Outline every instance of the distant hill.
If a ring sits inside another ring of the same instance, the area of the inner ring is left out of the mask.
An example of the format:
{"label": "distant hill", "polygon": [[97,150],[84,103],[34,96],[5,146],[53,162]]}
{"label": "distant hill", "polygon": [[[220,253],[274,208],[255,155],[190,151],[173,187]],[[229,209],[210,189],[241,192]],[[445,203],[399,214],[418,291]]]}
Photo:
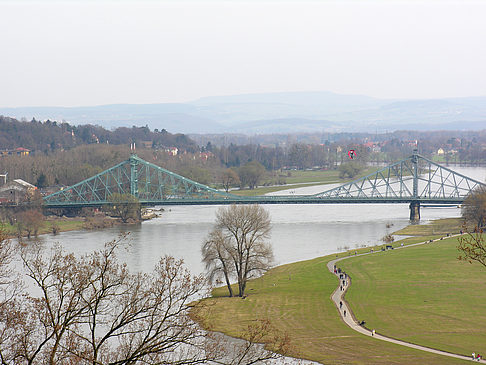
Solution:
{"label": "distant hill", "polygon": [[66,121],[72,124],[90,124],[99,125],[110,130],[119,127],[144,126],[148,124],[151,129],[164,129],[183,133],[194,129],[194,126],[207,126],[207,132],[219,129],[221,127],[216,123],[198,116],[198,108],[188,104],[115,104],[109,105],[78,107],[30,107],[8,108],[0,108],[0,115],[29,120],[33,118],[39,120]]}
{"label": "distant hill", "polygon": [[415,100],[381,99],[358,95],[342,95],[329,92],[283,92],[271,93],[205,97],[188,103],[157,104],[128,104],[79,107],[44,107],[0,108],[0,115],[30,120],[34,117],[39,120],[47,119],[60,121],[64,120],[74,124],[90,123],[113,129],[122,126],[148,126],[152,129],[164,129],[181,133],[270,133],[367,131],[378,132],[417,128],[421,130],[452,129],[477,129],[486,126],[486,97],[473,97]]}

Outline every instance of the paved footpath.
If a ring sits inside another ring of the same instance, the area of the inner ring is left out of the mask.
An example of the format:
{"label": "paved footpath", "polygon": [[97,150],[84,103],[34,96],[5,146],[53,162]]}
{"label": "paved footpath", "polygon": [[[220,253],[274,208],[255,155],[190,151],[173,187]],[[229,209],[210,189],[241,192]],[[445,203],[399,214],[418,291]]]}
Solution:
{"label": "paved footpath", "polygon": [[[335,305],[342,319],[349,327],[358,332],[376,339],[385,341],[432,353],[457,358],[459,359],[472,361],[472,357],[447,352],[395,339],[382,335],[376,332],[372,335],[372,331],[360,325],[355,318],[353,313],[347,302],[344,299],[344,295],[351,284],[351,280],[348,276],[343,287],[343,280],[339,280],[339,285],[338,286],[331,296],[331,298]],[[330,272],[334,274],[334,266],[337,262],[354,257],[372,254],[374,253],[372,252],[371,252],[339,258],[328,262],[327,267]],[[400,249],[430,243],[430,239],[426,241],[394,248],[395,249]],[[456,237],[460,235],[458,234],[443,238]],[[478,363],[486,363],[486,360],[482,360]],[[442,239],[438,239],[431,241],[434,242],[440,241]],[[342,307],[340,310],[340,302],[342,302]],[[339,273],[335,274],[339,279]]]}

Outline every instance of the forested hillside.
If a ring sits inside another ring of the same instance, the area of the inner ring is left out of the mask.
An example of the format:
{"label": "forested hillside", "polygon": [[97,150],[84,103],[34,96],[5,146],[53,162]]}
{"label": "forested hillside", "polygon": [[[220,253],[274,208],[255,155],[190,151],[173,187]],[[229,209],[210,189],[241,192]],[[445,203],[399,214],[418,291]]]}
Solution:
{"label": "forested hillside", "polygon": [[164,129],[151,131],[148,127],[121,127],[111,131],[95,125],[72,125],[64,122],[60,123],[48,121],[42,122],[33,119],[29,122],[21,121],[7,117],[0,116],[0,150],[22,147],[35,151],[48,152],[60,149],[67,149],[86,144],[128,144],[134,142],[139,145],[143,143],[152,147],[172,147],[193,152],[197,149],[196,143],[183,134],[171,134]]}
{"label": "forested hillside", "polygon": [[[120,162],[129,158],[131,152],[128,145],[116,145],[95,144],[78,146],[71,149],[59,150],[47,153],[39,153],[26,156],[8,156],[0,158],[0,172],[8,172],[8,180],[20,178],[32,183],[39,187],[51,185],[70,185],[92,176]],[[186,153],[172,156],[164,150],[157,150],[141,148],[136,151],[140,157],[155,164],[203,183],[209,183],[213,181],[213,177],[209,171],[214,171],[220,164],[214,159],[203,159],[199,157],[199,153]]]}

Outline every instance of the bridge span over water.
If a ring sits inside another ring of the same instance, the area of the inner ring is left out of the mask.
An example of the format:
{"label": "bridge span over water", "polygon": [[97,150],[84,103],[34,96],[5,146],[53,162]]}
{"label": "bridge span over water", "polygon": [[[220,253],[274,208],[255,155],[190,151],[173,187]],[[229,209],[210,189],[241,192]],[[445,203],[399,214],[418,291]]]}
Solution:
{"label": "bridge span over water", "polygon": [[109,200],[112,194],[130,194],[136,197],[142,205],[209,205],[232,204],[338,204],[389,203],[408,203],[410,207],[410,220],[420,219],[420,204],[461,204],[468,194],[480,186],[486,186],[482,183],[438,164],[420,155],[415,151],[411,156],[389,165],[371,174],[326,191],[311,195],[254,196],[246,197],[224,192],[196,182],[174,173],[140,158],[134,154],[128,159],[92,177],[45,197],[44,202],[46,208],[68,208],[97,207],[114,203]]}

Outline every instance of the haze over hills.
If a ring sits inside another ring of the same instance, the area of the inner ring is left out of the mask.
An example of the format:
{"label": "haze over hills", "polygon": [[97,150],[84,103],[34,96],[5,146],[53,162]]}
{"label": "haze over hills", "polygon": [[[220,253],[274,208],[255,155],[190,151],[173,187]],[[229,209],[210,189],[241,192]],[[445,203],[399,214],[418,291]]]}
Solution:
{"label": "haze over hills", "polygon": [[473,130],[486,128],[486,97],[474,97],[414,100],[381,99],[357,95],[342,95],[329,92],[282,92],[273,93],[207,97],[185,103],[141,104],[124,104],[78,107],[38,107],[0,108],[0,115],[21,118],[43,120],[64,120],[74,124],[97,124],[107,128],[148,125],[152,129],[165,129],[172,132],[185,133],[243,133],[252,134],[306,132],[332,132],[355,131],[381,132],[405,129],[426,130]]}

